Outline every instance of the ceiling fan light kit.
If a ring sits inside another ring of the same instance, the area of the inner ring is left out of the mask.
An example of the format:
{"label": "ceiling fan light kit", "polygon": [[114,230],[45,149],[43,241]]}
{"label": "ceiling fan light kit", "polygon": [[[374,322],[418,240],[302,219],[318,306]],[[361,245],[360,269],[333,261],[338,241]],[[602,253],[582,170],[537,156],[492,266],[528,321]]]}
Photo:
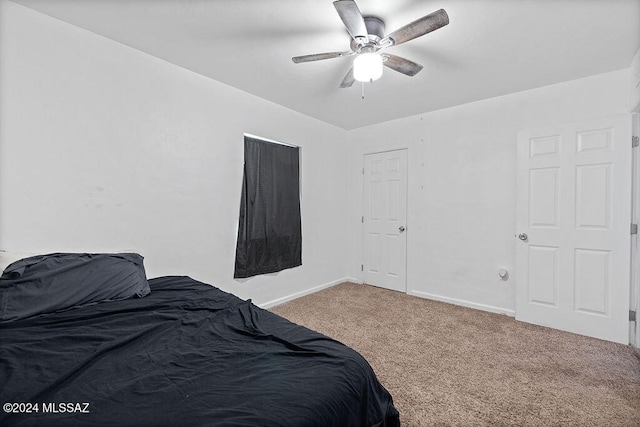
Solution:
{"label": "ceiling fan light kit", "polygon": [[382,76],[383,72],[383,59],[381,55],[375,52],[360,53],[353,61],[353,73],[355,80],[362,82],[373,82]]}
{"label": "ceiling fan light kit", "polygon": [[349,51],[341,52],[331,52],[292,57],[293,63],[300,63],[356,55],[353,64],[338,87],[343,88],[351,87],[355,81],[366,82],[372,82],[382,76],[383,66],[408,76],[413,76],[423,69],[422,65],[398,56],[384,52],[383,50],[421,36],[445,26],[449,23],[449,18],[444,8],[416,20],[384,36],[385,22],[377,17],[363,16],[355,2],[351,0],[339,0],[332,2],[352,39]]}

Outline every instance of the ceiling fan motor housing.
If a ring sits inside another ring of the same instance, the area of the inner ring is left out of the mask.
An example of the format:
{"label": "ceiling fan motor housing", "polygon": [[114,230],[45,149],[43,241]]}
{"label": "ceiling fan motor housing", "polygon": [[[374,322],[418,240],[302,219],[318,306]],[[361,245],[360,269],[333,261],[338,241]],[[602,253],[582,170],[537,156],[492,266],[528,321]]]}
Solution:
{"label": "ceiling fan motor housing", "polygon": [[372,16],[364,16],[363,18],[367,30],[368,36],[368,40],[363,40],[363,42],[359,43],[355,40],[351,40],[351,48],[353,52],[358,51],[359,46],[369,46],[377,48],[378,42],[384,37],[385,25],[384,21],[378,17]]}
{"label": "ceiling fan motor housing", "polygon": [[385,25],[383,20],[377,17],[371,16],[365,16],[364,19],[366,28],[370,38],[373,36],[378,41],[383,38],[385,29]]}

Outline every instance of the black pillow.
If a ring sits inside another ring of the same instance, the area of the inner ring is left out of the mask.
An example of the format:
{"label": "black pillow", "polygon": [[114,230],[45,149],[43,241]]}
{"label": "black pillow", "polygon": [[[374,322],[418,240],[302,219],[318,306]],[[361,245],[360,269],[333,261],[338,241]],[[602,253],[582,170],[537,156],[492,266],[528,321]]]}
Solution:
{"label": "black pillow", "polygon": [[150,293],[141,255],[133,253],[103,254],[56,253],[26,258],[15,262],[6,267],[0,279],[0,321],[5,322],[102,302],[126,299],[136,296],[143,297]]}

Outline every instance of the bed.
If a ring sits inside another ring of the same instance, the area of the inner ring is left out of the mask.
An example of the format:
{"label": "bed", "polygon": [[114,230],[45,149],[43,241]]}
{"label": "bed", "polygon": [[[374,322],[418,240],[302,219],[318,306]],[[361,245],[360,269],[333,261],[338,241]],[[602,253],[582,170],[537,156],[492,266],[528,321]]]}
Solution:
{"label": "bed", "polygon": [[[354,350],[326,336],[290,322],[220,289],[185,276],[162,277],[146,280],[140,255],[134,254],[50,254],[19,261],[6,268],[0,280],[0,394],[0,425],[41,425],[178,426],[182,425],[261,426],[399,426],[399,417],[389,393],[379,382],[367,361]],[[75,260],[82,273],[69,266],[69,260]],[[112,293],[104,294],[105,287],[116,287]],[[62,289],[72,289],[67,296]],[[96,289],[104,292],[94,297]]]}

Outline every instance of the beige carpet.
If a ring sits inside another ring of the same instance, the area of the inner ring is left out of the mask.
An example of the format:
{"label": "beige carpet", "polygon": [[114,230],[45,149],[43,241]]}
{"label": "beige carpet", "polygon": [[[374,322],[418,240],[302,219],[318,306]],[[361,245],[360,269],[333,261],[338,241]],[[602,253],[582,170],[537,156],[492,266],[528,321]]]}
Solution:
{"label": "beige carpet", "polygon": [[365,285],[345,283],[273,308],[273,312],[338,340],[357,350],[369,361],[383,385],[389,390],[400,413],[403,426],[496,426],[507,425],[530,426],[640,426],[640,360],[631,347],[519,322],[510,317],[428,300]]}

